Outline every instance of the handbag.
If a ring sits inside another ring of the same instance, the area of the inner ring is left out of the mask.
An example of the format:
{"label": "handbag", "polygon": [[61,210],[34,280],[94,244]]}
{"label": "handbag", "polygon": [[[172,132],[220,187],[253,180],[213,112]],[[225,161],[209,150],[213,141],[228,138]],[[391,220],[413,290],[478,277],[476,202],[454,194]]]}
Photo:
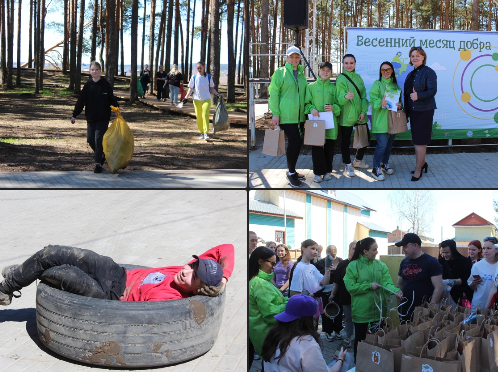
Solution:
{"label": "handbag", "polygon": [[367,124],[357,124],[359,125],[355,125],[354,137],[353,142],[353,148],[358,149],[366,147],[369,145],[369,141],[367,128]]}
{"label": "handbag", "polygon": [[305,130],[304,134],[304,138],[303,145],[319,146],[323,146],[325,143],[325,121],[319,120],[307,120],[304,125]]}
{"label": "handbag", "polygon": [[403,110],[400,110],[396,111],[389,111],[388,122],[388,133],[392,135],[392,134],[396,134],[408,131],[406,114]]}
{"label": "handbag", "polygon": [[266,129],[265,134],[262,153],[267,155],[274,156],[280,156],[286,154],[285,147],[285,142],[284,131],[279,129]]}

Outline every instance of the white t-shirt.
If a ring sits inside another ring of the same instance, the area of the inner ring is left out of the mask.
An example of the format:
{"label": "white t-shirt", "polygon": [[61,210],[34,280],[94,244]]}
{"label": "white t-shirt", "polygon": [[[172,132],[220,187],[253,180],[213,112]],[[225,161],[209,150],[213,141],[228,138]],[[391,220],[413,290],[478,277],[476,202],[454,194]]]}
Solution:
{"label": "white t-shirt", "polygon": [[[198,73],[193,75],[189,82],[188,87],[193,89],[193,99],[201,101],[210,100],[211,98],[210,87],[214,87],[213,77],[209,80],[206,73],[206,77]],[[195,89],[194,86],[194,79],[195,81]]]}
{"label": "white t-shirt", "polygon": [[290,287],[291,291],[302,292],[307,289],[310,293],[314,293],[321,287],[320,283],[324,277],[315,266],[309,263],[299,262],[294,270],[293,277]]}
{"label": "white t-shirt", "polygon": [[296,337],[291,341],[288,348],[283,357],[279,360],[274,359],[280,355],[280,349],[277,348],[275,356],[268,362],[264,362],[264,371],[266,372],[329,372],[329,368],[328,368],[319,345],[312,336],[308,335],[309,336]]}
{"label": "white t-shirt", "polygon": [[469,286],[473,280],[473,275],[478,275],[482,278],[483,282],[477,286],[473,296],[471,307],[471,312],[474,312],[477,306],[481,309],[485,307],[488,297],[489,293],[493,286],[498,266],[498,262],[490,264],[484,259],[472,265],[471,274],[468,280]]}

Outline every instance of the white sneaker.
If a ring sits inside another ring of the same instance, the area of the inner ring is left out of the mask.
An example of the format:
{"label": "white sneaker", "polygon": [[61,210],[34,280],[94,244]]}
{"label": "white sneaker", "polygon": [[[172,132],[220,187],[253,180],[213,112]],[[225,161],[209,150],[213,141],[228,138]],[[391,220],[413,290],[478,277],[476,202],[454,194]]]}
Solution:
{"label": "white sneaker", "polygon": [[385,180],[385,178],[380,167],[374,167],[372,170],[372,175],[376,180],[383,181]]}
{"label": "white sneaker", "polygon": [[355,172],[353,167],[350,162],[350,164],[347,164],[345,168],[345,172],[347,176],[351,177],[355,176]]}
{"label": "white sneaker", "polygon": [[200,134],[199,138],[197,139],[204,139],[204,134]]}
{"label": "white sneaker", "polygon": [[392,175],[394,173],[393,169],[389,167],[389,164],[382,164],[381,169],[389,175]]}
{"label": "white sneaker", "polygon": [[358,168],[362,168],[364,169],[369,168],[369,165],[367,164],[362,160],[360,161],[355,158],[352,164],[353,164],[353,167]]}
{"label": "white sneaker", "polygon": [[324,175],[323,180],[328,181],[332,179],[333,177],[331,173],[328,173]]}
{"label": "white sneaker", "polygon": [[321,175],[314,175],[314,179],[313,181],[317,183],[323,182],[321,181],[323,180]]}
{"label": "white sneaker", "polygon": [[206,140],[210,138],[206,132],[204,135],[204,139]]}

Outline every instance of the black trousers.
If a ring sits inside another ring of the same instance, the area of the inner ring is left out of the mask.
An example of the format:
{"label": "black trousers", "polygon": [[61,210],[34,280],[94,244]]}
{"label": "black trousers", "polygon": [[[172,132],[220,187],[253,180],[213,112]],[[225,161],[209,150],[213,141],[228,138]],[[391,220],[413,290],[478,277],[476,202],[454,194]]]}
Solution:
{"label": "black trousers", "polygon": [[100,255],[92,251],[73,247],[49,245],[36,253],[9,274],[5,282],[10,291],[17,291],[39,279],[45,280],[59,288],[68,292],[90,297],[113,300],[119,300],[126,287],[126,270],[117,264],[109,257]]}
{"label": "black trousers", "polygon": [[303,141],[304,131],[304,123],[297,123],[295,124],[280,124],[281,129],[282,129],[287,137],[288,141],[288,145],[286,151],[287,165],[290,173],[295,173],[297,169],[295,169],[300,152]]}
{"label": "black trousers", "polygon": [[[343,328],[342,324],[343,316],[343,312],[342,305],[338,304],[340,310],[338,315],[333,320],[328,317],[324,314],[322,314],[322,331],[329,334],[333,332],[339,334]],[[328,296],[322,296],[322,300],[324,309],[329,302]]]}
{"label": "black trousers", "polygon": [[335,148],[335,140],[327,139],[323,147],[317,146],[312,146],[312,153],[313,171],[315,175],[324,175],[332,172],[332,166]]}
{"label": "black trousers", "polygon": [[368,327],[369,323],[354,323],[355,334],[354,347],[354,354],[355,362],[356,364],[356,359],[358,342],[366,339],[366,335],[368,330]]}
{"label": "black trousers", "polygon": [[87,121],[87,141],[90,146],[94,152],[94,162],[100,164],[102,160],[105,156],[103,151],[103,147],[102,140],[103,142],[103,137],[108,128],[109,124],[108,120],[102,121]]}
{"label": "black trousers", "polygon": [[161,98],[165,98],[165,91],[163,90],[164,86],[164,84],[160,86],[158,84],[157,89],[157,100],[160,100]]}
{"label": "black trousers", "polygon": [[[351,140],[351,136],[353,131],[353,126],[349,127],[350,126],[340,126],[341,136],[341,146],[342,160],[345,165],[351,163],[350,151],[349,148]],[[356,155],[356,159],[362,161],[363,157],[366,150],[366,147],[357,149]],[[370,138],[369,128],[367,124],[367,130],[368,138]]]}

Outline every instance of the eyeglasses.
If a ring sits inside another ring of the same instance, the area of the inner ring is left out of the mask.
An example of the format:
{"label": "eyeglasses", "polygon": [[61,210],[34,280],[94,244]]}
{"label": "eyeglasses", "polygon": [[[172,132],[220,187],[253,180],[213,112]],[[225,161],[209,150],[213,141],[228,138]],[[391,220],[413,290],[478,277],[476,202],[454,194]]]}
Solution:
{"label": "eyeglasses", "polygon": [[393,70],[390,68],[386,69],[381,69],[381,72],[384,73],[391,73]]}
{"label": "eyeglasses", "polygon": [[276,264],[276,262],[264,259],[264,261],[271,263],[272,266],[274,267]]}
{"label": "eyeglasses", "polygon": [[494,237],[487,237],[482,240],[485,241],[483,242],[490,241],[496,244],[497,242],[498,244],[498,238]]}

